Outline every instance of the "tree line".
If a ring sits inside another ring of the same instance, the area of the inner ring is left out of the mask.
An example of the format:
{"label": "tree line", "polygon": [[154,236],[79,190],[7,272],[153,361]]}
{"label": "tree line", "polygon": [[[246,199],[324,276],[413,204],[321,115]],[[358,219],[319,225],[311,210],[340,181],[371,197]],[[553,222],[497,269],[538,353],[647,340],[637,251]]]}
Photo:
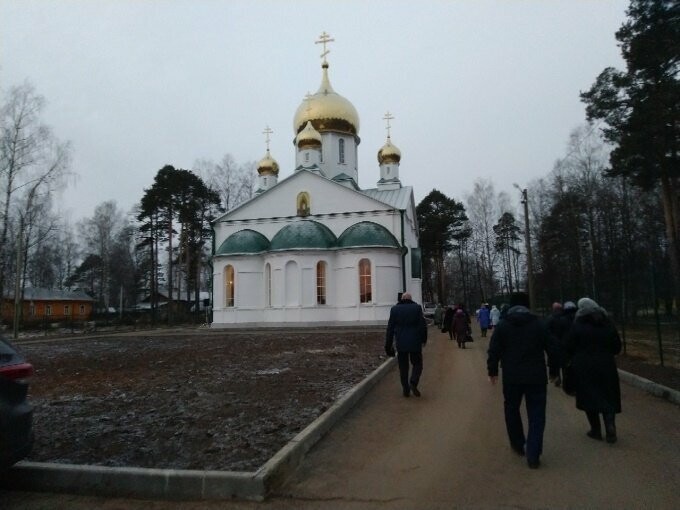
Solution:
{"label": "tree line", "polygon": [[133,309],[143,296],[149,296],[152,317],[157,319],[160,291],[164,291],[169,301],[165,318],[171,322],[180,309],[173,306],[173,300],[192,303],[197,310],[200,291],[210,288],[212,275],[209,261],[212,252],[210,221],[222,212],[252,197],[255,172],[255,163],[238,164],[229,153],[219,162],[203,159],[197,161],[191,171],[164,165],[157,173],[151,186],[143,192],[136,207],[131,211],[121,211],[114,200],[98,204],[93,214],[72,225],[56,212],[55,200],[74,174],[70,169],[71,145],[58,139],[41,118],[46,101],[29,82],[10,88],[0,114],[0,297],[14,300],[18,314],[25,287],[39,287],[61,290],[79,288],[95,298],[97,311]]}
{"label": "tree line", "polygon": [[[424,294],[427,299],[447,302],[462,301],[472,306],[494,298],[500,302],[516,291],[527,291],[527,254],[533,254],[532,272],[536,287],[535,306],[547,308],[552,301],[573,300],[585,295],[592,297],[624,319],[660,305],[667,315],[677,312],[680,283],[680,165],[678,160],[680,135],[680,10],[675,2],[660,0],[632,0],[627,11],[628,18],[616,34],[627,69],[605,68],[581,98],[586,107],[586,123],[572,131],[565,155],[558,160],[549,176],[529,184],[523,198],[529,202],[527,219],[517,212],[507,192],[496,193],[492,181],[478,179],[472,192],[461,203],[434,190],[417,206],[424,263]],[[528,223],[530,227],[528,246],[520,241]]]}

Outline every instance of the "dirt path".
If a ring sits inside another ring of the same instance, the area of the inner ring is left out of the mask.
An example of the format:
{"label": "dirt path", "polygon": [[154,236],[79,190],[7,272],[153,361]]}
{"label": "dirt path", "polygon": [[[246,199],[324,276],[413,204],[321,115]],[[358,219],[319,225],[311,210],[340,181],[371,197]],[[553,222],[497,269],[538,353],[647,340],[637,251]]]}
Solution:
{"label": "dirt path", "polygon": [[330,432],[309,454],[292,480],[266,503],[224,502],[170,503],[11,493],[0,494],[10,509],[62,508],[147,509],[350,509],[549,508],[678,508],[680,500],[677,489],[680,485],[680,407],[648,395],[630,386],[622,385],[624,413],[618,419],[620,441],[613,446],[586,438],[586,418],[574,408],[573,400],[550,385],[544,453],[540,470],[529,470],[524,460],[512,453],[507,444],[502,413],[501,386],[491,387],[485,377],[485,355],[488,339],[477,339],[469,349],[460,350],[442,334],[434,332],[425,352],[425,371],[421,385],[423,397],[402,398],[396,372],[389,373],[337,427]]}

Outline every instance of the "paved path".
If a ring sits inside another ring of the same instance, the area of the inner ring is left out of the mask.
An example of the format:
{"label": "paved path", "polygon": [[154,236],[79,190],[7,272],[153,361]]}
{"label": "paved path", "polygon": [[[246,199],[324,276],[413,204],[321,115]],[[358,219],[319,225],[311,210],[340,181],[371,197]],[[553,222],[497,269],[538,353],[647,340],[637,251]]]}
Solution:
{"label": "paved path", "polygon": [[575,409],[573,399],[549,385],[547,423],[542,467],[537,470],[529,470],[524,459],[514,455],[508,446],[503,422],[501,385],[491,387],[485,376],[485,362],[488,339],[479,338],[463,351],[444,335],[431,328],[431,338],[424,352],[425,368],[421,384],[422,398],[403,398],[395,368],[325,438],[312,449],[292,480],[265,503],[229,502],[145,502],[82,497],[8,493],[0,494],[8,508],[25,509],[47,508],[156,509],[339,509],[388,509],[515,508],[528,509],[557,508],[680,509],[680,407],[647,394],[627,384],[622,384],[623,413],[617,419],[619,442],[612,445],[586,438],[587,423],[584,414]]}

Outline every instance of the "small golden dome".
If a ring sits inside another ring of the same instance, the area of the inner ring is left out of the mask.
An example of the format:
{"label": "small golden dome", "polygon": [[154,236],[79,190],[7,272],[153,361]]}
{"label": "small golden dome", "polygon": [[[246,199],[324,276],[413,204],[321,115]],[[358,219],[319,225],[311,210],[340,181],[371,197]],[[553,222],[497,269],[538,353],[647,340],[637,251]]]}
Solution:
{"label": "small golden dome", "polygon": [[298,134],[307,124],[310,120],[317,131],[322,132],[330,130],[344,132],[357,135],[359,131],[359,117],[357,111],[350,101],[335,92],[330,83],[328,76],[328,64],[324,62],[322,80],[319,90],[314,94],[307,97],[297,109],[294,118],[294,131]]}
{"label": "small golden dome", "polygon": [[401,158],[401,152],[396,146],[392,144],[389,135],[385,144],[378,152],[377,156],[379,164],[388,163],[399,163]]}
{"label": "small golden dome", "polygon": [[267,149],[266,155],[259,161],[257,170],[259,175],[278,175],[279,171],[279,166],[275,159],[271,157],[269,149]]}
{"label": "small golden dome", "polygon": [[313,127],[311,121],[307,121],[305,128],[301,131],[299,133],[296,138],[296,146],[301,149],[309,147],[313,147],[316,148],[321,147],[322,142],[320,133]]}

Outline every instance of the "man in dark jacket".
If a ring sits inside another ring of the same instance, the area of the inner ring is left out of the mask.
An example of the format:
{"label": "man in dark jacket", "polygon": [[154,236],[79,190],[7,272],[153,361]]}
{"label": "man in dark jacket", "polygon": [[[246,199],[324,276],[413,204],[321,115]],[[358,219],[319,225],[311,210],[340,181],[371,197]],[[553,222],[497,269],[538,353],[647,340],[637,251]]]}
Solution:
{"label": "man in dark jacket", "polygon": [[[542,320],[530,312],[526,298],[518,294],[505,316],[494,330],[489,344],[487,366],[489,379],[493,385],[497,382],[499,361],[502,367],[505,420],[507,431],[512,449],[520,455],[525,455],[525,443],[528,466],[534,469],[539,467],[542,450],[546,407],[547,383],[545,352],[548,355],[552,378],[555,369],[554,350],[550,334]],[[526,438],[520,412],[520,405],[524,397],[528,419],[528,432]]]}
{"label": "man in dark jacket", "polygon": [[[392,307],[386,333],[385,350],[388,356],[395,356],[395,345],[396,350],[402,387],[404,397],[409,397],[411,392],[417,397],[421,396],[418,385],[423,368],[422,346],[427,342],[427,326],[421,306],[412,301],[410,293],[405,292],[398,303]],[[409,359],[412,366],[411,374],[409,379]]]}

